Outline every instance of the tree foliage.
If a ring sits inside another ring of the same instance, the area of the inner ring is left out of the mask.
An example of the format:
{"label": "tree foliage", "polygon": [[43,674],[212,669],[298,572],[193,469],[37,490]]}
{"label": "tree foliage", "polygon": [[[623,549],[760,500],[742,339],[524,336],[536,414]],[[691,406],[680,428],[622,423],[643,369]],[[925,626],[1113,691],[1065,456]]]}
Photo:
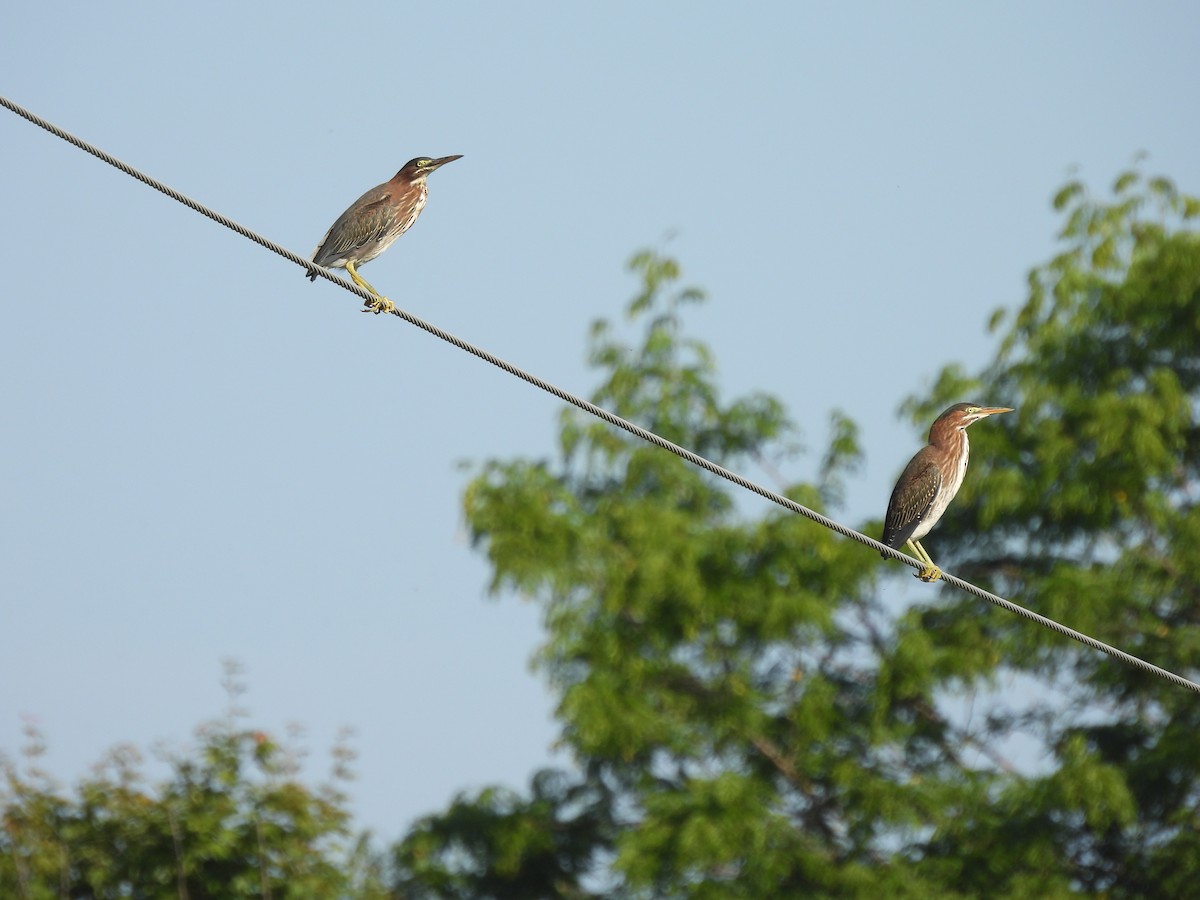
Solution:
{"label": "tree foliage", "polygon": [[[550,796],[536,786],[529,800],[485,791],[420,824],[395,853],[404,886],[425,885],[424,896],[831,897],[1177,897],[1199,890],[1197,697],[950,590],[930,589],[919,604],[893,615],[880,601],[879,579],[902,571],[803,519],[744,503],[734,489],[660,451],[568,411],[557,459],[488,461],[466,490],[466,519],[494,569],[493,587],[533,597],[544,609],[547,637],[537,659],[557,692],[563,744],[575,760],[575,770],[539,775],[558,786]],[[1074,182],[1054,199],[1064,218],[1061,252],[1030,274],[1028,299],[1014,314],[996,313],[997,357],[978,374],[948,365],[931,395],[905,404],[921,432],[949,402],[973,399],[1015,406],[1019,412],[977,431],[969,483],[937,532],[938,561],[1055,618],[1194,678],[1200,629],[1197,403],[1200,396],[1200,240],[1192,225],[1200,205],[1167,182],[1128,172],[1105,203]],[[643,335],[632,349],[609,322],[594,326],[591,359],[602,375],[593,401],[734,469],[786,458],[794,428],[778,399],[763,394],[722,402],[708,349],[683,335],[682,309],[701,294],[680,287],[674,261],[644,253],[632,263],[643,284],[628,313]],[[841,418],[816,480],[789,485],[788,494],[819,509],[837,501],[840,484],[859,456],[852,424]],[[1032,763],[1014,767],[1000,750],[1016,741]],[[981,704],[975,715],[952,714],[965,698]]]}
{"label": "tree foliage", "polygon": [[[1033,609],[1195,681],[1200,647],[1200,425],[1200,232],[1200,200],[1180,193],[1169,180],[1129,171],[1117,178],[1110,201],[1097,200],[1078,182],[1064,188],[1054,200],[1065,219],[1061,252],[1030,274],[1028,299],[1001,333],[997,359],[971,379],[947,368],[928,402],[911,404],[918,419],[949,397],[966,392],[1013,401],[1019,412],[987,433],[982,467],[973,466],[965,502],[956,504],[939,530],[939,552],[958,573],[990,583]],[[999,650],[1002,669],[1032,676],[1028,683],[1045,687],[1007,700],[992,713],[995,731],[1004,735],[1022,723],[1048,750],[1048,774],[1009,782],[1005,799],[1030,825],[1018,833],[1024,844],[1054,853],[1061,872],[1082,893],[1119,897],[1188,897],[1200,891],[1200,703],[1196,695],[955,595],[943,604],[913,609],[913,620],[952,655],[984,639]],[[938,856],[979,856],[988,839],[983,817],[973,813],[960,819],[935,849]]]}
{"label": "tree foliage", "polygon": [[[136,749],[119,747],[68,795],[39,768],[46,744],[36,728],[28,728],[24,764],[4,757],[0,765],[0,896],[25,900],[72,898],[173,898],[177,900],[240,898],[385,898],[382,869],[363,836],[353,840],[340,783],[348,777],[349,750],[339,745],[332,781],[313,791],[298,781],[297,756],[265,732],[242,727],[240,711],[233,704],[225,717],[197,730],[197,744],[190,752],[167,757],[172,776],[163,783],[149,787]],[[233,696],[241,690],[232,670],[228,684]]]}
{"label": "tree foliage", "polygon": [[[787,512],[744,513],[732,487],[649,446],[567,411],[558,461],[491,461],[466,490],[466,517],[494,567],[494,589],[516,589],[543,602],[549,637],[538,659],[560,695],[562,739],[587,775],[571,776],[605,805],[590,861],[604,892],[638,896],[753,897],[803,891],[854,896],[933,896],[932,890],[892,848],[941,815],[965,775],[957,760],[959,737],[930,698],[938,675],[927,666],[928,646],[890,636],[875,588],[877,565],[856,546]],[[681,309],[699,293],[678,288],[675,262],[644,253],[632,263],[644,282],[628,313],[645,330],[633,351],[607,322],[594,327],[591,360],[604,374],[594,401],[732,469],[788,457],[795,430],[777,399],[763,394],[721,402],[709,351],[682,334]],[[500,871],[496,854],[462,828],[465,797],[447,815],[430,818],[402,847],[397,859],[413,878],[470,879],[477,896],[521,896],[482,884]],[[837,416],[836,438],[814,482],[790,485],[785,492],[804,504],[823,509],[859,456],[853,427]],[[568,802],[545,820],[551,831],[572,821]],[[581,872],[568,887],[582,896],[591,884]],[[504,815],[481,796],[475,811]],[[523,811],[518,803],[507,821],[517,831]],[[986,776],[966,777],[980,791]]]}

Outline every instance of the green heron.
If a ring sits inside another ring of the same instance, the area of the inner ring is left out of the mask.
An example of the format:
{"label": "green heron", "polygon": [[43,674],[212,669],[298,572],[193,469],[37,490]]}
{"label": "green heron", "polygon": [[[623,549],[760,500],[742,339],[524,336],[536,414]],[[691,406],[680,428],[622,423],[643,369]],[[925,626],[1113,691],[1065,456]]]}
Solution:
{"label": "green heron", "polygon": [[1003,407],[983,407],[969,403],[959,403],[944,411],[931,426],[928,444],[911,459],[903,471],[891,495],[885,519],[882,543],[896,550],[906,544],[925,567],[915,576],[926,582],[936,581],[943,574],[919,542],[937,523],[962,485],[969,460],[969,442],[966,432],[968,426],[991,415],[1013,411]]}
{"label": "green heron", "polygon": [[[428,175],[447,163],[460,159],[461,154],[437,158],[419,157],[407,162],[392,179],[369,190],[351,205],[334,223],[312,254],[312,261],[315,265],[346,269],[355,284],[372,294],[377,299],[367,302],[365,311],[378,313],[395,311],[394,304],[380,294],[358,274],[356,267],[376,258],[413,225],[426,203],[428,191],[426,181]],[[317,274],[309,271],[308,277],[315,282]]]}

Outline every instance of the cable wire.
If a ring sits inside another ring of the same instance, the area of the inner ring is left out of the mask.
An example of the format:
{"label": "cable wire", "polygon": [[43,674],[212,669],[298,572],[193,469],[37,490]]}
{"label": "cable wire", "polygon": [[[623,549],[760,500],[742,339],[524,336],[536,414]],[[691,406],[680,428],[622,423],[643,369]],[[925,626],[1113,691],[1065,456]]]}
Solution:
{"label": "cable wire", "polygon": [[[923,563],[868,536],[832,520],[780,494],[763,487],[699,455],[532,374],[400,308],[394,308],[392,314],[442,340],[640,439],[670,452],[692,464],[805,518],[884,555],[918,569],[924,569]],[[45,120],[0,95],[0,104],[30,122],[246,238],[367,301],[376,299],[370,293],[196,201]],[[941,579],[948,584],[1132,666],[1200,695],[1199,684],[1050,619],[947,573]]]}

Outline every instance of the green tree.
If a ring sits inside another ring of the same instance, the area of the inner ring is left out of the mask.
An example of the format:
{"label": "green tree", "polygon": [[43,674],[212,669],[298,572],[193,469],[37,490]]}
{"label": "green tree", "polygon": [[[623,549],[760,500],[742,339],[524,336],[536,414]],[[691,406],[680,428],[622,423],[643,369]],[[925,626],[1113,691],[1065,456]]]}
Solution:
{"label": "green tree", "polygon": [[612,798],[602,781],[584,781],[547,769],[534,776],[528,800],[502,788],[487,788],[471,798],[459,797],[445,813],[427,818],[416,825],[396,852],[398,894],[408,900],[435,898],[478,900],[485,898],[558,898],[580,900],[599,895],[584,885],[599,853],[611,850],[614,831]]}
{"label": "green tree", "polygon": [[[936,891],[895,848],[948,813],[963,784],[981,780],[958,762],[963,739],[939,713],[932,695],[938,676],[926,666],[927,645],[893,639],[874,587],[877,557],[800,517],[757,508],[749,515],[731,485],[571,411],[563,416],[560,461],[488,462],[466,491],[467,519],[494,567],[493,589],[514,588],[543,602],[549,637],[538,659],[560,694],[563,740],[586,774],[575,778],[601,804],[590,861],[595,879],[612,878],[598,891],[636,896],[769,897],[785,892],[856,896],[936,896]],[[791,454],[795,430],[777,399],[761,394],[722,403],[708,349],[682,335],[681,308],[700,293],[677,289],[678,269],[673,261],[644,253],[633,260],[644,286],[628,311],[646,330],[632,353],[606,322],[595,325],[591,361],[605,373],[594,401],[731,468],[773,463]],[[503,810],[481,795],[423,823],[396,851],[403,889],[428,896],[468,896],[444,889],[446,884],[467,884],[481,897],[523,896],[511,887],[533,866],[545,869],[544,842],[514,838],[529,810],[519,802]],[[859,455],[853,426],[836,414],[833,441],[813,482],[788,486],[786,493],[803,504],[825,509]],[[593,884],[578,867],[559,866],[558,894],[583,894]],[[547,832],[572,822],[569,802],[541,816]],[[490,844],[483,837],[507,831],[512,833]],[[476,830],[468,809],[487,825]]]}
{"label": "green tree", "polygon": [[[169,758],[172,777],[160,786],[148,787],[136,749],[119,747],[68,797],[37,765],[46,747],[39,732],[29,727],[24,766],[0,757],[0,896],[25,900],[69,898],[173,898],[177,900],[205,900],[221,898],[385,898],[382,866],[363,836],[353,837],[340,783],[348,777],[349,750],[343,745],[336,746],[333,779],[313,791],[298,781],[297,756],[266,733],[242,727],[240,711],[233,704],[225,717],[198,730],[195,749]],[[242,690],[232,669],[227,684],[233,697]]]}
{"label": "green tree", "polygon": [[[908,573],[798,517],[744,502],[732,487],[657,450],[568,411],[556,461],[488,461],[465,492],[466,519],[494,569],[492,587],[534,597],[543,607],[548,638],[537,659],[558,693],[562,740],[578,768],[539,776],[558,786],[523,798],[493,790],[458,799],[447,813],[425,819],[395,850],[399,887],[418,897],[626,896],[631,897],[1183,897],[1200,893],[1198,698],[951,589],[923,593],[921,604],[891,616],[876,597],[877,578]],[[1055,198],[1066,219],[1062,252],[1030,275],[1030,297],[1000,334],[996,359],[979,374],[948,366],[930,397],[907,403],[920,432],[947,403],[972,398],[1018,407],[1018,412],[977,432],[971,479],[938,532],[938,561],[1035,609],[1166,666],[1195,676],[1200,520],[1193,503],[1200,446],[1195,420],[1200,390],[1200,238],[1189,226],[1200,206],[1164,180],[1120,179],[1112,203],[1096,202],[1076,183]],[[631,352],[607,322],[594,327],[591,360],[603,373],[595,402],[734,469],[786,459],[794,430],[777,399],[762,395],[722,403],[708,350],[682,333],[681,308],[700,294],[679,288],[673,261],[644,253],[633,261],[643,288],[628,310],[645,332]],[[835,436],[813,480],[785,491],[804,505],[828,510],[858,457],[853,424],[835,415]],[[1017,772],[992,748],[1015,737],[1045,751],[1049,772]],[[959,722],[945,711],[978,691],[989,708]]]}
{"label": "green tree", "polygon": [[[1054,199],[1065,218],[1062,252],[1030,274],[1028,299],[1015,315],[995,314],[1001,347],[993,363],[971,378],[948,366],[929,401],[910,403],[917,420],[951,397],[973,395],[1011,399],[1019,411],[989,436],[963,497],[939,529],[939,554],[961,575],[989,583],[1035,610],[1194,680],[1200,658],[1200,427],[1200,236],[1195,229],[1200,200],[1180,193],[1170,181],[1130,171],[1117,178],[1111,201],[1096,200],[1080,182],[1066,185]],[[1025,673],[1047,688],[997,705],[991,716],[998,736],[1023,725],[1046,746],[1052,770],[1040,778],[1010,780],[993,805],[968,809],[927,848],[931,864],[952,863],[980,893],[995,884],[993,867],[978,864],[994,852],[997,826],[1006,829],[1008,852],[1049,854],[1079,892],[1115,898],[1200,896],[1200,697],[959,595],[947,595],[943,604],[914,608],[910,617],[950,659],[984,643],[994,648],[1002,671]],[[960,673],[965,682],[997,677],[985,668]]]}

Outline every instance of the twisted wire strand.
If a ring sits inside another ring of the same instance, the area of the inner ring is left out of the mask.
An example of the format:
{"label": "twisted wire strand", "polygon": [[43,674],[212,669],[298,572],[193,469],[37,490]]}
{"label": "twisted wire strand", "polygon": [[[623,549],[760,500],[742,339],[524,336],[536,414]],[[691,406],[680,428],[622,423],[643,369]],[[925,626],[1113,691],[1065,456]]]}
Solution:
{"label": "twisted wire strand", "polygon": [[[888,557],[918,569],[924,569],[923,563],[868,536],[832,520],[782,495],[770,490],[699,455],[532,374],[400,308],[394,308],[387,311],[434,336],[546,392],[575,407],[763,498]],[[198,202],[45,120],[0,95],[0,104],[35,125],[105,162],[141,182],[267,249],[369,302],[377,299],[370,293]],[[1129,665],[1199,694],[1199,684],[1034,612],[950,574],[943,573],[942,580],[946,583]]]}

